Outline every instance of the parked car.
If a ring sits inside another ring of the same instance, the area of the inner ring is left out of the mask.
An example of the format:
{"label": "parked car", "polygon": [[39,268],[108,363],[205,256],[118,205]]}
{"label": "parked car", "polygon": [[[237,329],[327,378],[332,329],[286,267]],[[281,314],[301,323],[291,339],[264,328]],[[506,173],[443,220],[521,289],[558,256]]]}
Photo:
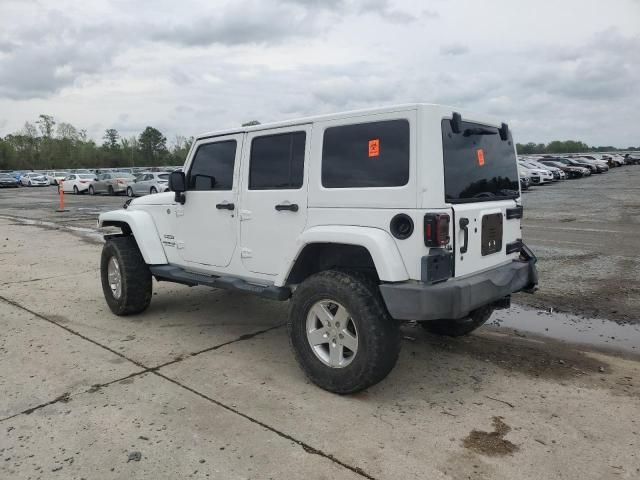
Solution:
{"label": "parked car", "polygon": [[62,185],[62,191],[66,193],[72,192],[75,194],[85,193],[89,188],[90,184],[97,178],[94,174],[69,174],[61,183],[59,186]]}
{"label": "parked car", "polygon": [[49,181],[50,185],[58,185],[60,181],[67,177],[69,174],[68,172],[58,171],[50,171],[52,172],[47,172],[47,177]]}
{"label": "parked car", "polygon": [[537,170],[541,170],[547,172],[551,174],[551,182],[557,182],[560,178],[559,174],[552,171],[553,167],[549,167],[535,162],[530,160],[520,160],[519,164],[531,169]]}
{"label": "parked car", "polygon": [[20,186],[20,182],[12,175],[7,173],[0,173],[0,188],[13,187],[18,187]]}
{"label": "parked car", "polygon": [[577,167],[555,160],[544,158],[539,160],[539,163],[552,166],[561,169],[570,179],[581,178],[585,176],[590,175],[590,171],[586,168],[582,167]]}
{"label": "parked car", "polygon": [[570,157],[570,159],[580,164],[585,166],[590,169],[592,173],[604,173],[609,171],[609,166],[604,162],[589,159],[581,157]]}
{"label": "parked car", "polygon": [[[170,192],[131,200],[126,208],[100,214],[99,225],[121,228],[122,235],[107,235],[100,259],[101,284],[108,308],[116,315],[131,315],[143,312],[154,298],[152,279],[236,290],[282,301],[290,299],[288,333],[296,358],[310,381],[327,390],[341,394],[356,393],[384,379],[398,360],[402,336],[400,322],[415,321],[434,334],[457,336],[468,334],[488,320],[494,309],[507,307],[512,292],[533,290],[538,281],[534,253],[522,242],[519,176],[513,140],[508,126],[495,120],[490,123],[434,105],[414,104],[315,117],[206,134],[196,138],[183,171],[170,173]],[[174,298],[174,306],[187,299]]]}
{"label": "parked car", "polygon": [[145,172],[135,176],[134,180],[127,185],[127,195],[130,197],[169,191],[168,183],[169,173],[165,172]]}
{"label": "parked car", "polygon": [[98,175],[97,179],[89,187],[89,193],[93,195],[101,193],[107,193],[111,195],[126,193],[129,183],[133,181],[134,177],[132,174],[120,172],[114,172],[110,173],[105,173]]}
{"label": "parked car", "polygon": [[595,169],[596,168],[592,166],[588,166],[569,158],[563,157],[551,157],[551,160],[573,167],[582,169],[584,176],[588,176],[592,174]]}
{"label": "parked car", "polygon": [[541,168],[549,169],[553,175],[555,180],[566,180],[567,176],[564,171],[556,167],[549,165],[545,165],[538,162],[538,159],[533,159],[526,162]]}
{"label": "parked car", "polygon": [[521,190],[528,190],[530,186],[531,182],[531,180],[529,176],[522,170],[519,171],[520,184]]}
{"label": "parked car", "polygon": [[530,178],[532,184],[537,185],[541,185],[553,182],[553,177],[552,173],[548,170],[540,168],[531,167],[520,161],[519,163],[520,168],[525,170],[525,172]]}
{"label": "parked car", "polygon": [[636,165],[640,164],[640,155],[638,156],[631,156],[633,155],[626,153],[624,159],[625,157],[625,162],[628,164],[632,164]]}
{"label": "parked car", "polygon": [[49,186],[49,180],[44,174],[35,172],[31,172],[21,176],[20,183],[24,186]]}

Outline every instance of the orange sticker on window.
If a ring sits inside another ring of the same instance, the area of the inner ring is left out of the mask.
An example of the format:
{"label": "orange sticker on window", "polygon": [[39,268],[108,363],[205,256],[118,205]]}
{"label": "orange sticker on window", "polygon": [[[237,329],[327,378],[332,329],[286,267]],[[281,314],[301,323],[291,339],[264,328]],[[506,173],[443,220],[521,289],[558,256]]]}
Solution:
{"label": "orange sticker on window", "polygon": [[476,151],[477,155],[477,159],[479,167],[480,166],[484,166],[485,162],[483,149],[477,149]]}
{"label": "orange sticker on window", "polygon": [[371,157],[375,157],[379,156],[380,152],[380,143],[379,139],[373,139],[368,141],[368,156]]}

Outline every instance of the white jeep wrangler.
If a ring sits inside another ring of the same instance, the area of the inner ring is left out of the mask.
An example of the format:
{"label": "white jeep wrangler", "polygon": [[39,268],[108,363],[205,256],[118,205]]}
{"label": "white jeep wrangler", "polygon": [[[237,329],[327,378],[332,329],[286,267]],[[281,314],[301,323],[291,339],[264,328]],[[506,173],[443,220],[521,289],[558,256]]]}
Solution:
{"label": "white jeep wrangler", "polygon": [[297,360],[308,377],[320,387],[338,393],[353,393],[379,382],[392,370],[400,350],[399,321],[418,321],[430,332],[447,335],[465,335],[485,322],[495,308],[508,306],[511,292],[534,290],[537,280],[534,254],[522,243],[519,180],[515,149],[508,126],[480,116],[454,113],[452,109],[434,105],[416,104],[343,113],[210,133],[196,137],[183,170],[170,174],[170,191],[127,201],[123,209],[100,214],[98,225],[120,227],[122,234],[107,235],[101,259],[102,286],[109,308],[117,315],[136,314],[150,306],[153,280],[240,290],[275,300],[290,300],[288,331]]}

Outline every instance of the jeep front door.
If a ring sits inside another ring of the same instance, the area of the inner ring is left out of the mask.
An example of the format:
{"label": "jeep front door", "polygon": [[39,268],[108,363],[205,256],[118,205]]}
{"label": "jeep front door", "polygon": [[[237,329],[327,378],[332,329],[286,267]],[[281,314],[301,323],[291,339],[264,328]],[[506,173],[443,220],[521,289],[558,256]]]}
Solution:
{"label": "jeep front door", "polygon": [[186,174],[187,190],[185,194],[186,201],[184,205],[177,205],[175,213],[176,217],[175,244],[186,266],[217,267],[225,267],[229,265],[237,242],[237,172],[241,157],[243,134],[235,134],[201,140],[196,143],[191,161],[188,165]]}
{"label": "jeep front door", "polygon": [[244,266],[252,272],[272,275],[276,275],[282,270],[284,261],[295,249],[296,239],[303,230],[306,222],[307,212],[307,191],[305,159],[308,155],[311,128],[308,124],[263,132],[252,132],[247,135],[243,164],[241,204],[239,212],[241,224],[241,255]]}

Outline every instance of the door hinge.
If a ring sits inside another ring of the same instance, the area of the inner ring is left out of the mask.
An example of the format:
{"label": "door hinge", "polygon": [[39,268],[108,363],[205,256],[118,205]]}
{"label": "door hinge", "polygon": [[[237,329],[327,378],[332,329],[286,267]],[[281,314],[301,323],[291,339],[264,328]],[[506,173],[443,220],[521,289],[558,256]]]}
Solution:
{"label": "door hinge", "polygon": [[243,221],[250,220],[251,218],[251,214],[252,212],[248,210],[240,210],[239,212],[240,220]]}
{"label": "door hinge", "polygon": [[251,258],[252,256],[252,250],[247,248],[242,248],[241,251],[241,258]]}
{"label": "door hinge", "polygon": [[180,240],[176,241],[176,245],[177,249],[184,249],[185,243],[184,245],[184,241],[178,241]]}
{"label": "door hinge", "polygon": [[183,216],[184,214],[184,208],[179,207],[175,209],[175,211],[176,217]]}

